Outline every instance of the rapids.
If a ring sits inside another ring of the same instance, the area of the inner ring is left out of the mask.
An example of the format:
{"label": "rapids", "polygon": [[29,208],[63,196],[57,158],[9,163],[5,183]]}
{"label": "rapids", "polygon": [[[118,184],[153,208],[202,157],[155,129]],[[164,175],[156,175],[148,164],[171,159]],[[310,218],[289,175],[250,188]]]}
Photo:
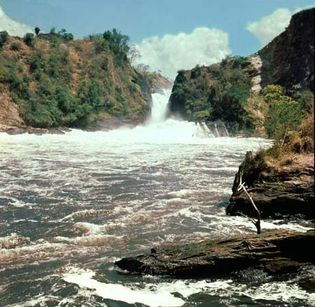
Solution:
{"label": "rapids", "polygon": [[[111,131],[88,132],[73,130],[63,135],[48,134],[40,136],[27,134],[15,135],[0,134],[0,306],[131,306],[186,306],[236,306],[252,304],[257,306],[280,305],[315,305],[315,296],[300,282],[315,273],[313,267],[306,268],[299,276],[288,282],[275,280],[261,272],[245,272],[236,280],[172,280],[165,278],[131,276],[122,272],[117,272],[113,266],[114,261],[121,257],[140,253],[164,242],[189,242],[216,237],[222,238],[255,230],[253,226],[246,218],[225,216],[225,207],[230,196],[234,175],[246,151],[258,149],[270,145],[270,141],[256,138],[232,138],[225,135],[217,137],[218,131],[211,131],[206,125],[190,123],[176,119],[166,119],[169,91],[153,95],[152,115],[145,124],[134,128],[122,128]],[[263,221],[262,228],[288,228],[305,232],[309,225],[291,221]]]}

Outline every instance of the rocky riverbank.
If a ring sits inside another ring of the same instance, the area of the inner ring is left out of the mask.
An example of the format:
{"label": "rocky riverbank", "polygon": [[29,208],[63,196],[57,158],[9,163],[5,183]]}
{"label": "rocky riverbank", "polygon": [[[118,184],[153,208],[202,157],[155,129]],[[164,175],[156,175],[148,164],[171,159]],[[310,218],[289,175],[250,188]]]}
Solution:
{"label": "rocky riverbank", "polygon": [[70,131],[70,129],[65,127],[47,128],[36,128],[28,126],[16,126],[6,125],[0,124],[0,133],[3,132],[11,135],[22,134],[26,133],[33,134],[41,135],[46,134],[63,134],[68,131]]}
{"label": "rocky riverbank", "polygon": [[233,194],[226,210],[229,215],[238,215],[242,214],[250,216],[257,216],[251,205],[250,201],[243,190],[237,191],[240,181],[245,182],[248,188],[247,189],[261,213],[261,218],[275,217],[282,215],[301,215],[305,218],[311,219],[315,219],[314,186],[314,153],[294,154],[288,154],[278,160],[269,158],[264,158],[259,155],[255,156],[248,152],[235,177],[233,188]]}
{"label": "rocky riverbank", "polygon": [[157,275],[164,275],[176,278],[212,278],[230,276],[231,273],[250,268],[259,268],[271,274],[294,273],[302,266],[306,264],[315,264],[315,254],[309,251],[310,246],[314,246],[315,242],[315,232],[298,233],[273,231],[269,231],[259,235],[250,235],[239,237],[233,237],[227,240],[219,241],[209,240],[193,244],[179,245],[168,245],[160,247],[156,249],[152,249],[150,253],[134,257],[124,258],[115,263],[121,269],[134,273]]}

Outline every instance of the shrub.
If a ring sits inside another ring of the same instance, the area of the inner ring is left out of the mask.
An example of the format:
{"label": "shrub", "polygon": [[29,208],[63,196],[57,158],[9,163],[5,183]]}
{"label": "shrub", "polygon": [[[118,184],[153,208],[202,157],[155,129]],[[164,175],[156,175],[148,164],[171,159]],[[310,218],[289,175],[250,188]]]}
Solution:
{"label": "shrub", "polygon": [[283,139],[289,131],[294,130],[299,126],[305,114],[302,109],[300,103],[290,97],[285,95],[284,89],[278,85],[269,85],[261,92],[264,98],[268,105],[268,110],[266,119],[265,126],[268,136],[276,139],[276,143]]}
{"label": "shrub", "polygon": [[303,90],[305,91],[300,91],[296,93],[295,98],[300,104],[302,109],[309,113],[312,112],[312,109],[314,105],[314,93],[308,90]]}
{"label": "shrub", "polygon": [[34,47],[34,44],[35,38],[33,33],[26,33],[23,39],[23,40],[27,46],[28,45],[30,47]]}
{"label": "shrub", "polygon": [[12,42],[10,46],[10,49],[14,51],[17,51],[21,49],[21,43],[19,42]]}
{"label": "shrub", "polygon": [[7,31],[1,31],[0,34],[0,48],[2,48],[6,42],[8,38],[9,35]]}

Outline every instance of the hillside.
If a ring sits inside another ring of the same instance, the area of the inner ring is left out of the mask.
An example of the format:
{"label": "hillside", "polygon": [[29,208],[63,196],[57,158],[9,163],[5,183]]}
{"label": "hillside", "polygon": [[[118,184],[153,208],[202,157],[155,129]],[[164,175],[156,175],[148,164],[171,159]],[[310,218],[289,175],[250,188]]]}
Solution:
{"label": "hillside", "polygon": [[22,39],[17,37],[9,37],[6,32],[0,32],[0,127],[3,131],[7,126],[22,127],[28,126],[44,128],[59,127],[84,127],[97,120],[126,119],[133,121],[143,121],[148,113],[151,97],[151,92],[155,86],[156,80],[164,77],[153,74],[143,74],[136,71],[130,64],[127,54],[129,49],[127,36],[114,30],[106,32],[102,35],[94,35],[82,40],[73,40],[72,34],[64,31],[36,35],[28,34]]}
{"label": "hillside", "polygon": [[228,57],[220,63],[205,67],[197,67],[191,70],[180,71],[175,81],[170,102],[170,109],[172,114],[179,114],[186,119],[193,121],[204,121],[208,122],[221,120],[225,122],[232,132],[244,131],[251,134],[272,136],[268,130],[268,119],[274,110],[269,106],[274,103],[266,98],[267,93],[262,90],[269,85],[278,85],[282,87],[282,94],[291,98],[299,105],[302,110],[308,112],[313,99],[314,81],[314,22],[315,8],[299,12],[292,17],[289,27],[265,47],[256,54],[246,57]]}

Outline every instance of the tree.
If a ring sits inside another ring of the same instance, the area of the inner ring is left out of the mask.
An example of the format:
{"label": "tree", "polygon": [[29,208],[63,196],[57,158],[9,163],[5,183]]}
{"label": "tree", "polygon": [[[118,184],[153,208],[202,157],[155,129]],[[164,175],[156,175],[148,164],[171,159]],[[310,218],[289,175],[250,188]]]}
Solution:
{"label": "tree", "polygon": [[141,55],[138,48],[134,45],[129,48],[128,57],[131,63],[135,63],[137,60],[141,58]]}
{"label": "tree", "polygon": [[39,27],[35,27],[35,32],[36,36],[38,36],[40,32],[40,28]]}
{"label": "tree", "polygon": [[117,30],[115,28],[111,31],[105,31],[103,34],[103,39],[107,41],[108,43],[109,48],[115,53],[117,57],[120,62],[126,59],[127,59],[127,55],[130,49],[128,45],[129,37],[126,35],[122,34]]}

